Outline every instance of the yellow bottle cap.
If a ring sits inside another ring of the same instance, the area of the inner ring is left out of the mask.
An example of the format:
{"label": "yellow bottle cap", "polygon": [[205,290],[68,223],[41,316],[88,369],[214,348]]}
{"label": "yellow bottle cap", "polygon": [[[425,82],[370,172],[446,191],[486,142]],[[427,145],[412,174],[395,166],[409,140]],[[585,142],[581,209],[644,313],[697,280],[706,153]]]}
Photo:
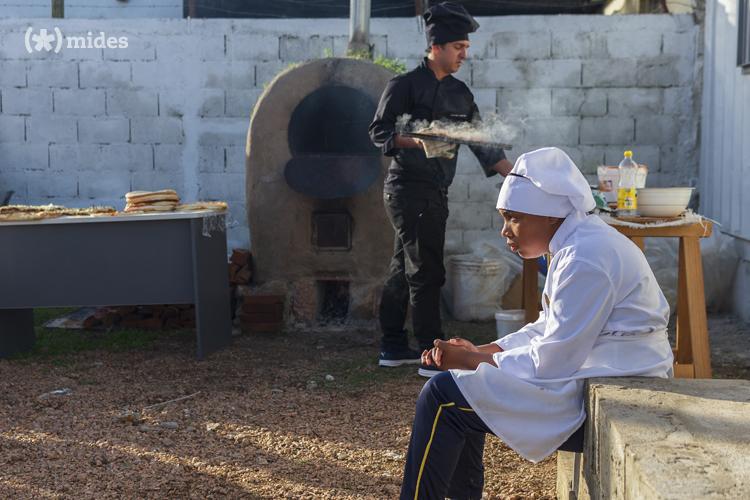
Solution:
{"label": "yellow bottle cap", "polygon": [[633,156],[633,152],[629,150],[624,152],[624,156],[629,158]]}

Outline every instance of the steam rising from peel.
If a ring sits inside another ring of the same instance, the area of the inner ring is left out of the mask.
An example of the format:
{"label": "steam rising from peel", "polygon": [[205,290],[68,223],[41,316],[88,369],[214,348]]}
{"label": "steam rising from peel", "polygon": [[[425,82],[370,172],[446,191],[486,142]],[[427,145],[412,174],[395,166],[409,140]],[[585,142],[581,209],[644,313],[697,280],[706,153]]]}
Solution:
{"label": "steam rising from peel", "polygon": [[412,115],[404,114],[398,117],[396,121],[396,132],[409,132],[436,133],[451,137],[470,139],[485,142],[513,143],[520,135],[520,131],[523,124],[523,119],[511,119],[495,113],[488,113],[482,117],[482,121],[460,122],[441,120],[430,121],[426,120],[412,120]]}

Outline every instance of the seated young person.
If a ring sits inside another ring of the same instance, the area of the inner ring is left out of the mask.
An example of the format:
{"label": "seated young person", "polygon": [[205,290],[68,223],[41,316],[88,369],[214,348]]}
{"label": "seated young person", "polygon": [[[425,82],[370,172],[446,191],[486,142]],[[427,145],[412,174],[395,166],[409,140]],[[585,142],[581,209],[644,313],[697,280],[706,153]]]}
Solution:
{"label": "seated young person", "polygon": [[545,148],[521,155],[502,186],[496,206],[504,220],[502,234],[511,250],[528,259],[548,253],[552,256],[542,298],[543,309],[537,321],[493,343],[477,346],[464,339],[436,340],[434,348],[423,352],[423,361],[444,370],[426,383],[418,398],[401,493],[401,499],[481,498],[483,486],[482,458],[485,434],[495,434],[524,458],[536,462],[550,455],[580,427],[586,418],[583,397],[584,380],[591,377],[640,376],[668,378],[674,361],[666,330],[670,309],[642,252],[632,242],[590,212],[596,207],[587,181],[567,155],[558,148]]}

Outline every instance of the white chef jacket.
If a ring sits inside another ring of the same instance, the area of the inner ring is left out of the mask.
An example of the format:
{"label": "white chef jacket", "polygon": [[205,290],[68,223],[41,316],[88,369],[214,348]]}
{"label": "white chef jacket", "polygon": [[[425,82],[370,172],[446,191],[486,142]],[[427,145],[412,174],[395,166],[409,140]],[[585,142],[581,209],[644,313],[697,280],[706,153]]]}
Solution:
{"label": "white chef jacket", "polygon": [[578,429],[585,419],[583,395],[584,379],[592,377],[639,376],[667,378],[671,372],[673,356],[666,332],[670,309],[643,254],[638,247],[595,215],[574,212],[563,221],[550,242],[551,260],[545,284],[542,302],[543,309],[537,321],[497,341],[503,351],[492,355],[497,367],[482,362],[476,370],[450,370],[467,401],[494,434],[526,459],[536,462],[550,455]]}

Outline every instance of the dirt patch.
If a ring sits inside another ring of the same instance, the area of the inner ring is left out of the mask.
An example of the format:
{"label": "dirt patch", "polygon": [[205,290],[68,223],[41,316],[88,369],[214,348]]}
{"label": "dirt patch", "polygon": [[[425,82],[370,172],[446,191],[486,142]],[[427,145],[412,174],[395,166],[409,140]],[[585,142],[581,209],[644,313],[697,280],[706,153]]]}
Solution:
{"label": "dirt patch", "polygon": [[[56,497],[237,498],[395,498],[398,494],[416,397],[425,380],[417,376],[414,368],[383,369],[376,366],[377,347],[372,333],[346,332],[333,334],[288,334],[236,338],[232,347],[198,363],[193,357],[193,335],[166,335],[146,347],[117,352],[98,350],[55,356],[0,362],[0,498]],[[555,457],[538,464],[527,463],[493,437],[489,437],[485,454],[486,491],[490,498],[554,498]],[[469,335],[476,337],[492,336],[492,325],[467,325]],[[187,395],[192,397],[149,410],[144,407]],[[49,392],[67,388],[58,395]]]}

